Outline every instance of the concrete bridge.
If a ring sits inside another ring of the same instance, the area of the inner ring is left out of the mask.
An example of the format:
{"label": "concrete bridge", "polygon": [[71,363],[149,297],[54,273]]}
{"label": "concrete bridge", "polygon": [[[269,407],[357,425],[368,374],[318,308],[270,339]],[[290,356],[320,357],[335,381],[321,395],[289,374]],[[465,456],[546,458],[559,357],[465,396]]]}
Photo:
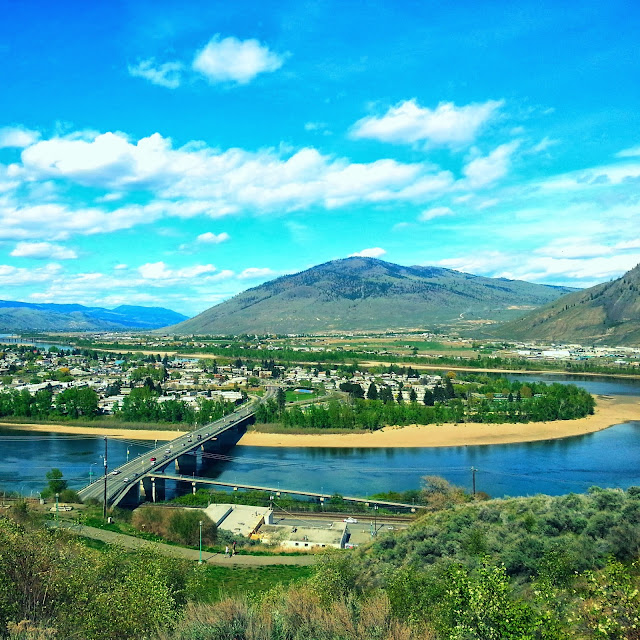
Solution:
{"label": "concrete bridge", "polygon": [[141,486],[146,495],[150,496],[151,486],[150,477],[154,474],[159,474],[173,464],[180,474],[191,474],[195,472],[197,460],[195,454],[199,450],[209,453],[214,451],[217,445],[217,440],[221,435],[234,429],[239,430],[252,420],[258,405],[275,395],[277,387],[269,387],[264,397],[258,401],[251,401],[225,417],[187,433],[148,452],[110,471],[109,475],[100,478],[77,492],[83,501],[92,498],[105,503],[114,507],[127,497],[139,502]]}
{"label": "concrete bridge", "polygon": [[[283,494],[315,498],[322,502],[330,500],[332,495],[317,492],[277,488],[239,483],[228,483],[202,477],[167,473],[147,474],[142,481],[146,481],[148,477],[151,482],[151,500],[162,499],[158,488],[164,488],[165,480],[170,480],[191,483],[192,491],[195,495],[197,485],[209,485],[225,487],[231,487],[235,489],[254,490],[268,492],[278,497]],[[344,501],[363,504],[373,507],[385,507],[397,509],[405,509],[416,512],[416,505],[368,498],[341,496]]]}

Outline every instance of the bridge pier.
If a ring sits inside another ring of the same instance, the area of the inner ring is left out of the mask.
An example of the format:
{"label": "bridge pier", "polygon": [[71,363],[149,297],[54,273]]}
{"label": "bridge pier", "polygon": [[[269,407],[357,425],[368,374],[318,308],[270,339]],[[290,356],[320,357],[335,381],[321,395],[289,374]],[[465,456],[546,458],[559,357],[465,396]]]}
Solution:
{"label": "bridge pier", "polygon": [[144,477],[141,484],[143,485],[145,500],[154,502],[164,501],[166,496],[165,479],[153,476],[151,477]]}
{"label": "bridge pier", "polygon": [[192,475],[196,472],[197,468],[197,457],[194,455],[181,455],[176,458],[176,470],[178,474],[183,475]]}

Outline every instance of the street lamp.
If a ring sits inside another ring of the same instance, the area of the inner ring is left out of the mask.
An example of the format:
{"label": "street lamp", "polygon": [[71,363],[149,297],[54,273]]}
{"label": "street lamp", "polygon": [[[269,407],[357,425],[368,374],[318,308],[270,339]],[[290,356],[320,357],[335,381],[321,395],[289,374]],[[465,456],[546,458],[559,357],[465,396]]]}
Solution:
{"label": "street lamp", "polygon": [[57,493],[55,494],[56,502],[56,507],[55,516],[55,520],[58,521],[58,515],[59,505],[58,501],[59,497],[59,493]]}
{"label": "street lamp", "polygon": [[93,483],[92,482],[92,478],[93,472],[92,467],[96,464],[95,462],[90,464],[89,475],[89,484]]}
{"label": "street lamp", "polygon": [[202,529],[203,523],[201,519],[199,522],[199,562],[200,566],[203,563],[202,558]]}
{"label": "street lamp", "polygon": [[374,505],[374,535],[377,535],[377,515],[378,505]]}

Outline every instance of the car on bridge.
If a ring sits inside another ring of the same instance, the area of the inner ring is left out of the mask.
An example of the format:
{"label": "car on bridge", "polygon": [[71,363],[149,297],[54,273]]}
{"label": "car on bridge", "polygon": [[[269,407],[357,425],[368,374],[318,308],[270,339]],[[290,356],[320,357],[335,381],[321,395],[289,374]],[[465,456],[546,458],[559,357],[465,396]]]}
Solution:
{"label": "car on bridge", "polygon": [[156,457],[151,457],[150,460],[150,462],[156,462]]}

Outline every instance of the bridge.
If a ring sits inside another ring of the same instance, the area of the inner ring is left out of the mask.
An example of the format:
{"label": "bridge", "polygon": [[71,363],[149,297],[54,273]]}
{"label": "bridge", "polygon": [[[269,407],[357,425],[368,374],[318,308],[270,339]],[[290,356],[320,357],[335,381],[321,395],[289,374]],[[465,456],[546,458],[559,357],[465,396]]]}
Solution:
{"label": "bridge", "polygon": [[104,502],[108,505],[116,506],[133,490],[139,490],[141,485],[147,496],[151,490],[151,475],[156,474],[161,475],[162,471],[172,464],[176,465],[180,472],[194,472],[196,465],[195,453],[200,449],[206,452],[212,451],[215,447],[217,438],[224,433],[238,427],[244,426],[254,415],[258,405],[275,395],[277,387],[269,387],[264,397],[257,401],[253,400],[243,405],[233,413],[185,434],[150,451],[114,469],[106,476],[101,477],[77,492],[82,500],[94,499]]}
{"label": "bridge", "polygon": [[[202,477],[163,473],[147,474],[150,478],[152,483],[152,500],[155,501],[155,483],[170,480],[191,483],[193,494],[196,490],[196,485],[209,485],[225,487],[231,487],[235,489],[254,490],[268,492],[276,496],[283,494],[315,498],[321,501],[330,500],[333,496],[329,494],[310,491],[276,488],[272,487],[239,483],[228,483]],[[344,501],[363,504],[367,506],[408,509],[415,513],[416,504],[411,504],[368,498],[341,496]]]}

